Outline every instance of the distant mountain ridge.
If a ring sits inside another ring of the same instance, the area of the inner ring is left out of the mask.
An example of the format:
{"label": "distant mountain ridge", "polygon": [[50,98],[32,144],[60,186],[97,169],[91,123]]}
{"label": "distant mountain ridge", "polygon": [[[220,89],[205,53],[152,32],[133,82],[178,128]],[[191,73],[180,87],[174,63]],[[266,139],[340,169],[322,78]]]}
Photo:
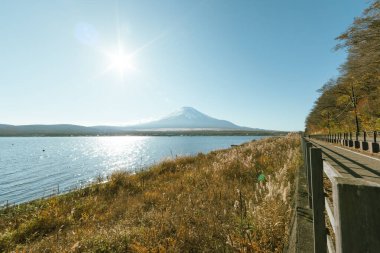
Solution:
{"label": "distant mountain ridge", "polygon": [[235,124],[229,121],[217,119],[209,116],[191,107],[183,107],[178,110],[172,113],[167,116],[157,120],[149,122],[131,126],[128,128],[153,130],[154,129],[202,129],[225,130],[253,130],[252,128],[242,127]]}
{"label": "distant mountain ridge", "polygon": [[12,125],[0,124],[0,136],[28,136],[32,135],[37,136],[65,135],[93,135],[100,134],[101,130],[96,128],[76,125],[66,124],[44,125],[22,125],[18,126]]}
{"label": "distant mountain ridge", "polygon": [[229,121],[213,118],[191,107],[183,107],[178,110],[160,119],[144,123],[127,126],[83,126],[68,124],[44,125],[21,125],[17,126],[13,125],[0,124],[0,136],[44,136],[97,135],[119,135],[146,132],[163,132],[208,131],[226,131],[230,132],[239,131],[259,131],[276,132],[255,128],[251,128],[239,126]]}

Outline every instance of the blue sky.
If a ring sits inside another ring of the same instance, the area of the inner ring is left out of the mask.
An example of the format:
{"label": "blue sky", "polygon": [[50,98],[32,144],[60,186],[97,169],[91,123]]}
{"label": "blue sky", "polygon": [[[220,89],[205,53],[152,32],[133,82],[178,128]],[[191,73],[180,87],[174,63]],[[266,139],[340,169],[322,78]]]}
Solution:
{"label": "blue sky", "polygon": [[27,124],[42,123],[46,124],[67,123],[88,125],[109,124],[121,125],[131,122],[163,116],[183,106],[191,106],[213,117],[229,120],[239,125],[269,129],[288,130],[303,130],[304,120],[318,95],[316,91],[330,78],[336,76],[339,65],[344,62],[346,55],[344,51],[336,52],[332,49],[337,43],[334,39],[351,24],[355,16],[359,16],[368,4],[366,0],[287,0],[253,0],[229,1],[217,0],[189,1],[167,0],[103,1],[55,0],[37,1],[5,0],[0,3],[0,123],[17,124]]}

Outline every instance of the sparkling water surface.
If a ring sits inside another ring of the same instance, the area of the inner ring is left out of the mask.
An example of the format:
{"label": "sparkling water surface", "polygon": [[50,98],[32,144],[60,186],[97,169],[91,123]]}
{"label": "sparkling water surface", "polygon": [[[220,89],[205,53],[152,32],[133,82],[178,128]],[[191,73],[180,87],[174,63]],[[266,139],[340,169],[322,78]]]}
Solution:
{"label": "sparkling water surface", "polygon": [[118,136],[116,137],[6,137],[0,138],[0,206],[7,202],[19,203],[50,195],[57,192],[63,192],[90,183],[100,176],[105,177],[117,170],[136,171],[167,158],[186,155],[193,155],[201,152],[206,153],[213,150],[227,148],[234,144],[239,144],[261,138],[257,136],[176,136],[172,137]]}

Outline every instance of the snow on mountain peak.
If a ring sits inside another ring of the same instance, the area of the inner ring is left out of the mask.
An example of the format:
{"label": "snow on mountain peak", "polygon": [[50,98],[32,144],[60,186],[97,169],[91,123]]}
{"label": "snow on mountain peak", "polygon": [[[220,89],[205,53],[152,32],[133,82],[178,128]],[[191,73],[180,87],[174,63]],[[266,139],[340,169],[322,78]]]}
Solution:
{"label": "snow on mountain peak", "polygon": [[231,122],[224,120],[220,120],[209,116],[191,107],[185,106],[187,107],[182,107],[176,111],[163,118],[153,121],[133,126],[137,129],[242,129],[242,127],[236,125]]}
{"label": "snow on mountain peak", "polygon": [[167,118],[176,117],[183,117],[189,119],[196,119],[201,118],[208,117],[208,116],[200,112],[192,107],[190,107],[184,106],[186,107],[182,107],[178,110],[169,115]]}

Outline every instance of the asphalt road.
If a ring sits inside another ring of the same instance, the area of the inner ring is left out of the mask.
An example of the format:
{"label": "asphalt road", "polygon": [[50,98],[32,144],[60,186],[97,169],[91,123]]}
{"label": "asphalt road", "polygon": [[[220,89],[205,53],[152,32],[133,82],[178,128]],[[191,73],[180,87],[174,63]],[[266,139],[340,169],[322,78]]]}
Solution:
{"label": "asphalt road", "polygon": [[360,153],[354,151],[343,147],[338,144],[333,144],[315,140],[313,139],[309,139],[315,146],[322,149],[323,158],[331,165],[344,177],[361,178],[373,182],[380,183],[380,158],[374,157]]}

